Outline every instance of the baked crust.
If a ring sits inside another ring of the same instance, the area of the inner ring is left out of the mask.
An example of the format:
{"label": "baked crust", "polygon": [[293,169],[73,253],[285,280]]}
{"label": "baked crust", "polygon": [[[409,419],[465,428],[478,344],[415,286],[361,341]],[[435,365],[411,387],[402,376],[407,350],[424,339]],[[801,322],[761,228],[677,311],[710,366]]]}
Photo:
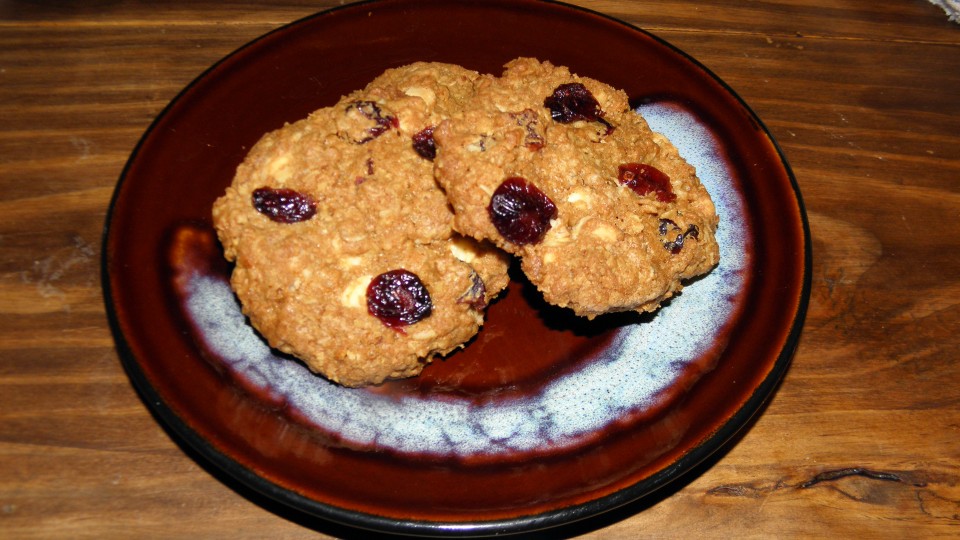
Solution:
{"label": "baked crust", "polygon": [[[692,168],[665,137],[653,132],[642,117],[630,109],[626,94],[594,79],[576,76],[567,69],[526,57],[508,63],[501,77],[485,76],[479,79],[473,103],[441,124],[434,133],[437,148],[436,175],[455,211],[455,229],[468,236],[488,241],[521,258],[523,271],[549,303],[573,309],[577,314],[591,318],[612,311],[654,311],[662,302],[681,290],[683,281],[708,272],[720,259],[714,234],[718,221],[714,205]],[[522,177],[548,196],[558,210],[541,241],[516,244],[499,231],[490,216],[491,197],[505,178]],[[543,102],[560,86],[571,83],[581,83],[596,99],[603,113],[601,121],[578,120],[570,123],[557,123]],[[655,192],[641,195],[618,181],[618,166],[633,163],[651,165],[667,175],[675,200],[661,201]],[[674,242],[679,234],[684,242],[679,250]]]}
{"label": "baked crust", "polygon": [[[478,330],[483,321],[483,307],[507,284],[508,257],[498,250],[452,232],[453,215],[445,196],[434,180],[432,162],[417,154],[411,143],[413,135],[442,121],[451,111],[460,109],[466,96],[471,95],[478,74],[454,65],[419,63],[385,72],[367,87],[342,98],[339,102],[262,137],[239,167],[232,185],[213,207],[213,219],[227,259],[236,263],[230,281],[251,323],[274,348],[300,358],[310,369],[346,386],[361,386],[418,374],[429,361],[464,345]],[[373,277],[399,268],[416,274],[429,292],[433,307],[428,317],[407,326],[390,327],[368,312],[366,291]],[[312,198],[316,213],[304,222],[278,223],[255,209],[251,201],[253,191],[263,187],[290,190]]]}

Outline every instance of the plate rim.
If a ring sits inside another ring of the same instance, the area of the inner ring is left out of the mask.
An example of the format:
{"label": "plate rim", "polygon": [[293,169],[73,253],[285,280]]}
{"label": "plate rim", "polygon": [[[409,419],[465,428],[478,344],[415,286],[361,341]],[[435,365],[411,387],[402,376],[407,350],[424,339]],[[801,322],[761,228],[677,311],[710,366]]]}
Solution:
{"label": "plate rim", "polygon": [[742,107],[770,143],[787,179],[796,205],[803,246],[803,270],[792,320],[782,346],[768,373],[739,408],[714,431],[666,467],[624,488],[588,501],[543,512],[502,519],[453,521],[404,520],[341,507],[315,500],[272,482],[224,453],[196,431],[170,407],[149,380],[127,340],[114,298],[112,281],[110,241],[115,210],[130,170],[145,143],[157,126],[189,91],[219,67],[242,52],[275,35],[312,20],[346,10],[356,10],[372,4],[404,4],[407,0],[364,0],[322,10],[289,22],[247,41],[206,68],[175,94],[150,123],[133,148],[120,174],[106,211],[101,244],[101,284],[108,322],[115,342],[119,359],[139,396],[154,417],[201,458],[245,487],[295,511],[343,525],[379,532],[434,537],[487,536],[537,531],[569,524],[602,514],[649,496],[680,477],[715,454],[723,451],[737,434],[744,430],[773,395],[788,370],[800,339],[808,309],[812,278],[812,251],[809,221],[799,185],[784,152],[763,121],[732,87],[694,57],[651,32],[620,19],[588,8],[554,0],[525,0],[529,3],[551,5],[604,19],[651,39],[682,57],[718,84]]}

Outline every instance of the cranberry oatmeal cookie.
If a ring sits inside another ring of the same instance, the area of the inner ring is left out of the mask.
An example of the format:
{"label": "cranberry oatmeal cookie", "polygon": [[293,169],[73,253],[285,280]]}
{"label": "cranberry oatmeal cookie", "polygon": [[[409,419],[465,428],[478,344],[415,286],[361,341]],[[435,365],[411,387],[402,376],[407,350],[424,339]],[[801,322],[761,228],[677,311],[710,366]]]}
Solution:
{"label": "cranberry oatmeal cookie", "polygon": [[498,250],[452,232],[453,212],[433,177],[432,129],[460,107],[473,92],[478,73],[447,64],[419,63],[385,72],[364,89],[344,97],[336,105],[313,112],[309,117],[265,135],[250,151],[226,192],[214,205],[213,219],[227,259],[236,263],[230,281],[250,321],[273,347],[302,359],[310,369],[346,386],[360,386],[418,374],[428,362],[463,345],[480,329],[486,304],[507,284],[507,256]]}
{"label": "cranberry oatmeal cookie", "polygon": [[651,311],[682,289],[682,281],[704,274],[718,263],[719,251],[714,236],[718,220],[712,201],[693,170],[665,137],[651,131],[642,117],[630,109],[626,94],[598,81],[573,74],[567,69],[525,57],[508,63],[502,77],[482,76],[471,104],[439,125],[434,133],[436,148],[435,173],[455,211],[455,229],[468,236],[490,241],[521,259],[522,270],[552,304],[572,308],[577,314],[591,318],[604,313],[622,311]]}

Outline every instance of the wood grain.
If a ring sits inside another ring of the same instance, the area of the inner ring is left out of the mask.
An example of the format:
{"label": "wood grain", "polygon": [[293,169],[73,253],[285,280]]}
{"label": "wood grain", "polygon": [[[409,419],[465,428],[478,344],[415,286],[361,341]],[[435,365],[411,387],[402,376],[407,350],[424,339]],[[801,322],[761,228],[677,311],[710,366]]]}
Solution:
{"label": "wood grain", "polygon": [[[765,122],[791,162],[809,214],[814,244],[813,290],[807,321],[793,365],[774,399],[732,448],[654,498],[561,531],[590,538],[813,537],[935,538],[960,536],[960,120],[960,27],[923,0],[893,2],[790,0],[762,2],[647,2],[582,0],[577,3],[649,30],[695,57],[737,91]],[[116,356],[100,292],[100,242],[110,196],[131,151],[156,114],[187,84],[217,60],[257,36],[338,2],[101,2],[0,1],[0,538],[298,538],[357,535],[333,525],[302,519],[236,487],[213,471],[205,470],[164,432],[132,389]]]}

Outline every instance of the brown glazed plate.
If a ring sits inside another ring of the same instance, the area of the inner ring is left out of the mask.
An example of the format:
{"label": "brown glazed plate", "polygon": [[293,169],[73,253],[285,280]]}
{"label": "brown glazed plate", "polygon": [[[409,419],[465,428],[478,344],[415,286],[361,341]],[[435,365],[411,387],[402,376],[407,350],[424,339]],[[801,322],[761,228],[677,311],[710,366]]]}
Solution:
{"label": "brown glazed plate", "polygon": [[[149,408],[188,452],[233,486],[283,513],[374,531],[439,536],[479,536],[538,530],[576,522],[648,497],[725,447],[762,407],[784,375],[799,336],[809,296],[810,243],[799,190],[781,152],[759,119],[733,91],[697,62],[661,40],[621,21],[565,4],[536,1],[388,0],[350,5],[317,14],[264,35],[211,67],[172,101],[145,134],[130,159],[115,192],[105,235],[103,288],[124,367]],[[544,304],[534,289],[516,273],[507,293],[490,307],[484,330],[464,349],[430,365],[420,377],[360,390],[340,388],[308,373],[300,364],[270,350],[246,323],[227,284],[229,272],[211,226],[211,205],[229,184],[245,153],[264,133],[301,118],[365,84],[386,69],[416,61],[450,62],[491,74],[516,56],[537,57],[624,89],[655,129],[667,133],[696,168],[719,208],[721,264],[652,316],[607,316],[589,322]]]}

